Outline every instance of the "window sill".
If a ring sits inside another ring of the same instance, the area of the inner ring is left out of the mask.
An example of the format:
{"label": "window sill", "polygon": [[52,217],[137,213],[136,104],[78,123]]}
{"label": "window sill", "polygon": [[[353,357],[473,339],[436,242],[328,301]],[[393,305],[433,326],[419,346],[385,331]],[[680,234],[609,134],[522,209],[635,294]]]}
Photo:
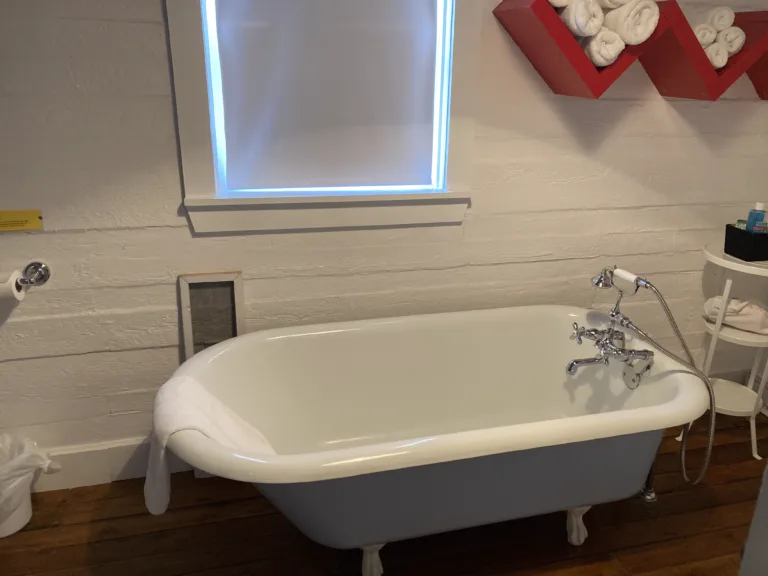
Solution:
{"label": "window sill", "polygon": [[462,224],[470,201],[469,197],[453,194],[396,195],[349,198],[345,197],[256,199],[252,198],[218,199],[185,198],[184,205],[195,233],[204,234],[250,232],[283,232],[330,229],[358,229],[405,226],[450,225]]}

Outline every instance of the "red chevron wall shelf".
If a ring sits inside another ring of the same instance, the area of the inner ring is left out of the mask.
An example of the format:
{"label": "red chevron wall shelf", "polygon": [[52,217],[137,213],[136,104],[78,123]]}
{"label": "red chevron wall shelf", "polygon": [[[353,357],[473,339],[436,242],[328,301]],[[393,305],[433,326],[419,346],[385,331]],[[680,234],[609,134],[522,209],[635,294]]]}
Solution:
{"label": "red chevron wall shelf", "polygon": [[662,96],[715,101],[743,74],[748,74],[761,99],[768,100],[768,11],[739,13],[735,23],[747,33],[747,41],[742,51],[730,59],[725,68],[717,71],[713,68],[676,1],[668,0],[658,2],[661,12],[659,26],[649,40],[639,46],[628,46],[615,63],[604,68],[596,68],[547,0],[505,0],[495,9],[494,14],[548,85],[556,94],[597,99],[638,59]]}

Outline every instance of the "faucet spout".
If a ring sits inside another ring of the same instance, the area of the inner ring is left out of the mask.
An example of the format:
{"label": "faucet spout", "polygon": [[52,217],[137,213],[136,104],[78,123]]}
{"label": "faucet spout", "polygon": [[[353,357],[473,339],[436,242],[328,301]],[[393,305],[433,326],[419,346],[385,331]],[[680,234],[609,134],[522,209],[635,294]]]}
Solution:
{"label": "faucet spout", "polygon": [[570,375],[575,375],[579,368],[586,366],[597,365],[608,365],[608,357],[596,357],[585,359],[573,360],[569,362],[566,368],[566,372]]}
{"label": "faucet spout", "polygon": [[571,338],[579,344],[583,344],[583,339],[593,340],[600,353],[595,358],[572,360],[566,365],[566,373],[572,376],[576,374],[581,366],[608,365],[611,359],[623,362],[626,366],[624,372],[625,382],[630,389],[634,390],[639,385],[642,378],[652,367],[654,360],[654,352],[650,350],[625,349],[626,340],[624,333],[614,328],[612,323],[608,329],[588,329],[574,323]]}

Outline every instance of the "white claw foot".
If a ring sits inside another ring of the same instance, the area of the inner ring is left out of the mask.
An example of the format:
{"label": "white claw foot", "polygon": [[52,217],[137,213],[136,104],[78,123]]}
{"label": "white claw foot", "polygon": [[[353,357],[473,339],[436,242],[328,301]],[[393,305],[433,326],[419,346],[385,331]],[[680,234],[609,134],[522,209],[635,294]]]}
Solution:
{"label": "white claw foot", "polygon": [[362,576],[383,576],[383,567],[379,553],[384,545],[375,545],[373,546],[368,546],[363,548]]}
{"label": "white claw foot", "polygon": [[567,511],[567,525],[568,539],[569,543],[575,546],[581,546],[586,540],[588,536],[588,531],[583,520],[584,515],[591,509],[591,506],[572,509]]}

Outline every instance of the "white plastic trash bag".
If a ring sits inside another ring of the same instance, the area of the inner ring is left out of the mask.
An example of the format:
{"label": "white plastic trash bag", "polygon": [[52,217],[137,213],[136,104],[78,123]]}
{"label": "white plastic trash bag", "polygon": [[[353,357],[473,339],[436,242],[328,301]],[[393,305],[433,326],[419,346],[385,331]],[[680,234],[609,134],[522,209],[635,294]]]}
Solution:
{"label": "white plastic trash bag", "polygon": [[25,526],[29,521],[32,514],[31,499],[31,487],[36,471],[41,470],[46,473],[52,473],[59,470],[59,466],[48,458],[47,454],[41,451],[32,440],[21,438],[3,433],[0,437],[0,538],[13,534]]}

